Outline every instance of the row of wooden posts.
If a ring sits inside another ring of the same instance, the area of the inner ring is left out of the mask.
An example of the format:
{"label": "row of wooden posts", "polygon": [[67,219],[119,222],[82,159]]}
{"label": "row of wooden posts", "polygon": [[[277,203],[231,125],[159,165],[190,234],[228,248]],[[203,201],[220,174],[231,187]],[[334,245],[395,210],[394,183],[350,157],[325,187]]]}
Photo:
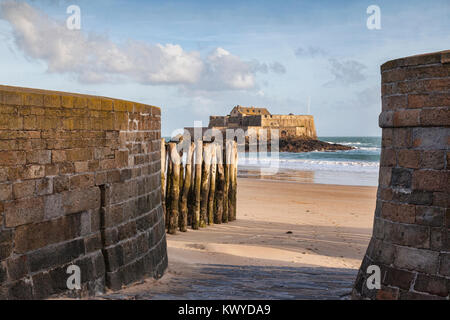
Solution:
{"label": "row of wooden posts", "polygon": [[192,142],[185,142],[181,139],[177,142],[166,143],[162,138],[161,149],[161,176],[163,209],[165,210],[166,226],[168,234],[174,234],[178,231],[186,232],[189,225],[195,230],[213,224],[227,223],[236,219],[237,173],[237,163],[238,157],[237,144],[234,140],[223,143],[198,141]]}

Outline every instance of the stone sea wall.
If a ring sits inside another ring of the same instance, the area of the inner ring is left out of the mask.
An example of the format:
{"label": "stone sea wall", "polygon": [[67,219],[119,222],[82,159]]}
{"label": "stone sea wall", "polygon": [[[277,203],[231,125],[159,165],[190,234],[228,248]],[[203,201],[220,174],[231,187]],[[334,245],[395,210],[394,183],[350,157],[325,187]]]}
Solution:
{"label": "stone sea wall", "polygon": [[167,265],[167,259],[163,212],[161,204],[160,160],[160,108],[121,100],[67,93],[0,86],[0,299],[30,299],[43,298],[67,291],[67,266],[74,265],[80,266],[82,287],[77,295],[90,295],[103,292],[106,288],[117,289],[145,276],[161,277]]}
{"label": "stone sea wall", "polygon": [[[450,174],[450,51],[446,51],[394,60],[382,65],[382,111],[379,121],[383,130],[378,192],[373,234],[356,281],[353,294],[354,298],[387,299],[449,299],[450,281],[450,212],[449,208]],[[367,268],[371,265],[379,266],[381,270],[381,289],[368,289],[367,284],[368,275]]]}

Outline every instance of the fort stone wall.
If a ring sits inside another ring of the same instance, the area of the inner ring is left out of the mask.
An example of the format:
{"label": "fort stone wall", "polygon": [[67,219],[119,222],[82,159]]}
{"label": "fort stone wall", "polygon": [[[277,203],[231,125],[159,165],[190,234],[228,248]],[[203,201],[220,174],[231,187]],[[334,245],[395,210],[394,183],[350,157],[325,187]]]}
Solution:
{"label": "fort stone wall", "polygon": [[208,128],[226,129],[224,128],[236,129],[241,128],[245,131],[249,128],[257,129],[257,131],[264,129],[268,130],[272,129],[276,129],[280,131],[279,134],[284,137],[290,136],[291,137],[305,137],[313,139],[318,139],[313,116],[305,115],[244,115],[238,114],[238,116],[211,116]]}
{"label": "fort stone wall", "polygon": [[317,135],[313,116],[305,115],[262,115],[261,125],[266,128],[280,128],[280,135],[295,136],[306,136],[310,138],[317,139]]}
{"label": "fort stone wall", "polygon": [[161,197],[160,164],[160,108],[121,100],[67,93],[0,86],[0,299],[37,299],[67,292],[67,266],[74,265],[80,267],[82,287],[75,295],[91,295],[103,292],[107,288],[116,289],[146,276],[160,277],[167,266],[166,242]]}
{"label": "fort stone wall", "polygon": [[225,116],[210,116],[209,125],[210,129],[212,127],[226,127],[227,125],[227,117]]}
{"label": "fort stone wall", "polygon": [[255,116],[247,116],[243,118],[243,125],[247,127],[261,127],[262,125],[262,117],[261,115],[257,115]]}

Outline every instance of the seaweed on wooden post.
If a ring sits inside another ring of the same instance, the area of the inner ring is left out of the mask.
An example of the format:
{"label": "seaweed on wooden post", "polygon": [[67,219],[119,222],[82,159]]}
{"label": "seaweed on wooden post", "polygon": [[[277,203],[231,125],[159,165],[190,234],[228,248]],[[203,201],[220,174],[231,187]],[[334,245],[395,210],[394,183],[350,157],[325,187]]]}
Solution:
{"label": "seaweed on wooden post", "polygon": [[210,182],[210,186],[208,204],[208,225],[212,225],[214,222],[214,212],[215,208],[214,204],[215,194],[216,185],[217,159],[217,145],[216,143],[212,143],[210,147],[211,147],[211,165]]}
{"label": "seaweed on wooden post", "polygon": [[232,141],[231,145],[230,158],[230,180],[229,203],[229,221],[233,221],[236,220],[237,202],[237,162],[238,158],[237,147],[237,141]]}
{"label": "seaweed on wooden post", "polygon": [[239,143],[235,142],[234,157],[235,158],[234,161],[235,165],[234,172],[234,212],[233,220],[236,220],[237,218],[237,197],[238,189],[237,185],[238,169],[238,161],[239,157],[238,150],[238,144]]}
{"label": "seaweed on wooden post", "polygon": [[192,218],[192,229],[199,229],[200,219],[200,214],[201,192],[202,171],[203,153],[203,141],[197,139],[195,149],[195,174],[194,197],[194,214]]}
{"label": "seaweed on wooden post", "polygon": [[221,224],[223,215],[224,207],[224,195],[225,177],[224,173],[223,154],[223,145],[217,144],[216,154],[217,160],[217,180],[215,196],[215,200],[214,223],[217,224]]}
{"label": "seaweed on wooden post", "polygon": [[166,164],[167,168],[166,179],[166,193],[165,198],[166,196],[165,202],[166,206],[165,217],[165,226],[167,230],[169,226],[169,222],[170,208],[172,203],[171,200],[171,187],[172,189],[171,182],[171,178],[173,169],[173,165],[171,159],[169,150],[169,144],[166,144],[166,151],[167,155]]}
{"label": "seaweed on wooden post", "polygon": [[229,220],[229,211],[230,213],[229,204],[230,180],[230,173],[231,151],[232,149],[230,141],[226,141],[225,143],[224,154],[224,175],[225,179],[224,190],[224,199],[223,204],[224,202],[224,207],[222,219],[222,222],[227,223]]}
{"label": "seaweed on wooden post", "polygon": [[210,182],[211,157],[212,144],[208,143],[203,145],[203,164],[202,168],[201,191],[201,210],[200,223],[200,227],[206,227],[207,220],[208,214],[208,202]]}
{"label": "seaweed on wooden post", "polygon": [[191,142],[186,155],[186,163],[184,181],[180,205],[180,217],[179,226],[181,232],[186,232],[188,223],[188,206],[189,196],[191,192],[192,173],[193,153],[194,155],[195,144]]}
{"label": "seaweed on wooden post", "polygon": [[192,142],[194,147],[193,150],[191,168],[192,173],[191,174],[191,182],[190,189],[188,193],[188,225],[192,226],[195,213],[195,181],[196,177],[195,172],[195,156],[196,146],[195,142]]}
{"label": "seaweed on wooden post", "polygon": [[179,154],[180,156],[180,161],[179,180],[179,210],[179,214],[177,219],[178,227],[180,230],[181,232],[181,223],[182,218],[181,217],[181,201],[183,192],[184,180],[184,169],[183,158],[183,154],[182,150]]}
{"label": "seaweed on wooden post", "polygon": [[192,161],[191,170],[191,177],[190,188],[188,194],[187,206],[188,210],[187,217],[187,224],[192,226],[194,213],[195,211],[195,169],[194,160]]}
{"label": "seaweed on wooden post", "polygon": [[165,220],[166,210],[166,145],[165,140],[163,137],[161,140],[161,199],[162,207],[164,214],[164,218]]}
{"label": "seaweed on wooden post", "polygon": [[[180,177],[179,182],[180,198],[181,201],[181,194],[183,190],[184,180],[184,165],[182,161],[183,160],[180,160]],[[181,152],[180,155],[179,153],[181,159],[182,159],[183,158],[183,154]]]}
{"label": "seaweed on wooden post", "polygon": [[171,176],[169,176],[170,188],[170,208],[169,213],[168,234],[175,234],[178,226],[179,206],[180,175],[180,171],[181,159],[179,153],[177,149],[177,144],[172,141],[169,145],[169,154],[170,160],[172,167]]}

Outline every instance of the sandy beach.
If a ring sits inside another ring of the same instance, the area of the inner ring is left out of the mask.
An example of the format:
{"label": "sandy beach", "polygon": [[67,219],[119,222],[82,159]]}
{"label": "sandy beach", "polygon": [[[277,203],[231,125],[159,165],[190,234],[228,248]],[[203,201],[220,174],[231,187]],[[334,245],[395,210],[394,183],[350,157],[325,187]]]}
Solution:
{"label": "sandy beach", "polygon": [[[169,269],[162,279],[157,281],[148,280],[108,297],[123,299],[129,297],[144,299],[213,298],[260,298],[253,287],[247,294],[249,287],[243,283],[258,283],[264,289],[265,272],[272,277],[277,278],[278,285],[285,280],[288,284],[274,290],[280,290],[278,295],[269,295],[268,298],[285,298],[284,292],[292,292],[287,298],[335,298],[348,294],[354,278],[370,239],[375,205],[376,188],[363,186],[346,186],[263,180],[248,178],[238,178],[238,220],[228,224],[215,225],[196,231],[190,229],[185,233],[167,236],[169,259]],[[307,279],[303,279],[292,288],[289,283],[299,279],[307,273],[311,277]],[[318,296],[324,291],[320,285],[329,290],[328,295]],[[287,271],[286,279],[284,279],[282,271]],[[216,288],[221,284],[224,289],[221,291]],[[320,284],[313,283],[320,280]]]}
{"label": "sandy beach", "polygon": [[211,226],[205,229],[168,236],[169,260],[173,263],[179,262],[190,263],[223,263],[260,265],[313,266],[347,268],[358,268],[370,238],[375,204],[376,188],[371,187],[307,184],[240,178],[238,184],[238,220],[229,224]]}

